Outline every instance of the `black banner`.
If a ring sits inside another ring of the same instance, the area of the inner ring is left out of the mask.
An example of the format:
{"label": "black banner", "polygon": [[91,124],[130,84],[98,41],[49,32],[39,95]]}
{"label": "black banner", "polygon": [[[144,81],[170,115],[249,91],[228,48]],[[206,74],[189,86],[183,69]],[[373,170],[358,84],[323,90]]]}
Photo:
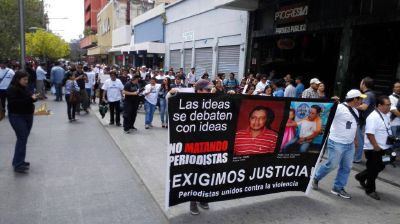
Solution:
{"label": "black banner", "polygon": [[306,191],[310,178],[312,170],[318,159],[337,106],[332,101],[322,100],[266,97],[258,96],[201,94],[183,93],[169,99],[168,105],[169,119],[169,135],[168,158],[169,169],[167,176],[167,206],[171,206],[188,201],[197,201],[210,202],[287,191]]}

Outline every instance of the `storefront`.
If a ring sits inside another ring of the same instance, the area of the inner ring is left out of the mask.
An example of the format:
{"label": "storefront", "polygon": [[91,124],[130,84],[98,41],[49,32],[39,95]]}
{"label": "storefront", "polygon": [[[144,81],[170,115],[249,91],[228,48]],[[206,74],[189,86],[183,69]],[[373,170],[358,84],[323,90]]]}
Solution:
{"label": "storefront", "polygon": [[279,78],[289,73],[293,76],[301,75],[306,78],[305,82],[314,77],[318,77],[326,83],[328,93],[343,96],[346,90],[358,87],[361,79],[368,75],[375,79],[377,92],[390,92],[393,80],[399,76],[400,26],[400,0],[379,1],[369,0],[355,0],[351,1],[343,0],[259,0],[256,5],[254,0],[248,2],[241,0],[219,0],[218,8],[232,8],[250,11],[250,19],[246,65],[250,72],[267,74],[274,69]]}
{"label": "storefront", "polygon": [[209,73],[209,77],[212,79],[219,73],[235,73],[239,80],[245,72],[245,61],[247,41],[248,16],[248,12],[236,10],[224,9],[215,8],[215,0],[205,0],[201,2],[194,0],[188,0],[177,2],[166,6],[166,29],[165,33],[166,41],[166,68],[177,70],[182,67],[184,72],[188,73],[192,67],[196,67],[196,76],[198,80],[205,72]]}

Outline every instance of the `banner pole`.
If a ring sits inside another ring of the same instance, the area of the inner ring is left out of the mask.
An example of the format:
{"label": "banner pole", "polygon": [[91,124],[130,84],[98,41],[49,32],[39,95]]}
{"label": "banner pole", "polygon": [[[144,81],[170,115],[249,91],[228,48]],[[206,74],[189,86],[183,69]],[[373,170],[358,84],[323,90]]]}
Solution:
{"label": "banner pole", "polygon": [[325,147],[328,139],[329,137],[329,132],[325,140],[319,156],[317,161],[313,169],[312,168],[312,172],[310,178],[305,194],[308,195],[310,191],[311,187],[311,184],[314,178],[315,173],[318,166],[319,165],[323,155],[324,155],[325,151]]}

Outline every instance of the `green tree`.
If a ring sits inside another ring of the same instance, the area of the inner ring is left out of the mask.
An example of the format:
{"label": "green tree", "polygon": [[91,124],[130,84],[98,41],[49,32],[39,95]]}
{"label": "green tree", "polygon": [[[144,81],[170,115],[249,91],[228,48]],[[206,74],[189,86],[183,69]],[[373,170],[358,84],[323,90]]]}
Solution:
{"label": "green tree", "polygon": [[26,56],[40,57],[43,61],[51,60],[53,61],[70,55],[70,47],[68,43],[58,36],[52,33],[43,30],[39,30],[33,33],[26,33]]}
{"label": "green tree", "polygon": [[[19,48],[20,50],[19,42],[20,38],[19,27],[19,8],[17,0],[0,0],[0,58],[6,58],[15,59],[19,58]],[[40,27],[45,28],[47,21],[47,16],[44,11],[43,0],[25,0],[25,31],[28,31],[28,27]]]}

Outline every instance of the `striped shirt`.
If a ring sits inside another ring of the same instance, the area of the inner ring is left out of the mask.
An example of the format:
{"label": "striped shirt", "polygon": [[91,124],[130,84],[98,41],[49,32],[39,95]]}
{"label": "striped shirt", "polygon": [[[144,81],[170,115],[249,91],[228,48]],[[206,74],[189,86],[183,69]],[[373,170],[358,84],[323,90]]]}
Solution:
{"label": "striped shirt", "polygon": [[236,133],[234,152],[235,155],[246,155],[257,154],[274,153],[277,141],[277,133],[271,130],[264,129],[258,136],[252,138],[250,128],[245,130],[241,130]]}

